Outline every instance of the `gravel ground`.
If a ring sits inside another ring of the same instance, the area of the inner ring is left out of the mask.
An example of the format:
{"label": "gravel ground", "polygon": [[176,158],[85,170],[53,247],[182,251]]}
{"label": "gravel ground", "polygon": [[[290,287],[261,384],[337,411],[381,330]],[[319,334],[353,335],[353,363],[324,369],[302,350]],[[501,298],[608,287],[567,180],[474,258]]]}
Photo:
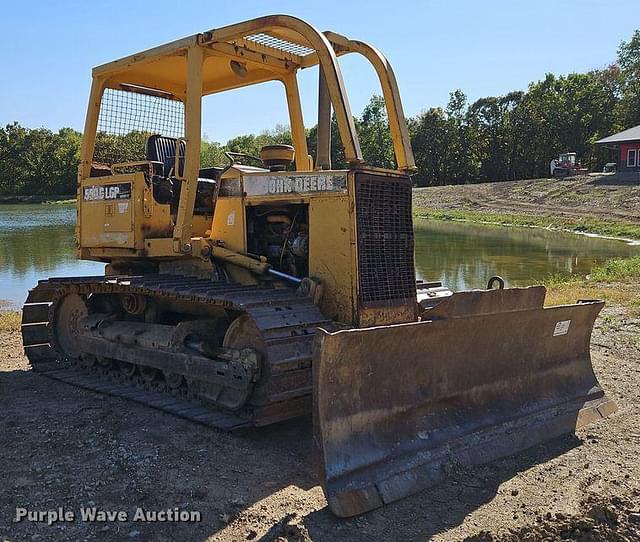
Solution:
{"label": "gravel ground", "polygon": [[[598,379],[620,407],[615,415],[579,431],[578,435],[559,438],[515,456],[472,469],[461,469],[442,485],[356,518],[344,520],[331,515],[310,466],[311,431],[309,418],[239,434],[228,434],[205,428],[135,403],[78,389],[31,373],[22,352],[20,336],[13,332],[0,332],[0,540],[222,540],[298,541],[373,540],[633,540],[640,540],[640,320],[629,315],[622,307],[606,307],[595,331],[592,348]],[[131,521],[138,506],[147,511],[175,509],[200,513],[201,521],[185,523]],[[33,511],[62,509],[75,514],[75,520],[49,525],[45,522],[14,522],[17,506]],[[79,519],[82,507],[126,511],[128,521],[87,523]]]}

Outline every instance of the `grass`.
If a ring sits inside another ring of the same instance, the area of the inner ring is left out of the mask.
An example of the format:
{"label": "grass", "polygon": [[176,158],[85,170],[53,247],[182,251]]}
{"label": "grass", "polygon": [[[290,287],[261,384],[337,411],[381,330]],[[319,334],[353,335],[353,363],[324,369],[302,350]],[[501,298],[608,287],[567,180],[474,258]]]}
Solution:
{"label": "grass", "polygon": [[542,282],[548,288],[547,303],[550,305],[572,303],[579,299],[600,299],[629,308],[633,314],[640,314],[640,256],[635,256],[627,259],[618,258],[609,260],[603,265],[594,267],[588,276],[567,276],[557,275],[549,277]]}
{"label": "grass", "polygon": [[19,331],[21,322],[21,312],[10,308],[12,304],[0,299],[0,331]]}
{"label": "grass", "polygon": [[615,222],[588,217],[577,218],[507,213],[478,211],[460,209],[450,210],[441,210],[418,207],[413,209],[414,215],[418,218],[425,218],[449,221],[462,221],[515,226],[548,228],[576,232],[591,233],[608,236],[632,239],[640,239],[640,224],[631,222]]}
{"label": "grass", "polygon": [[0,311],[0,331],[20,331],[21,316],[21,312],[12,310],[8,311],[2,310],[4,311]]}
{"label": "grass", "polygon": [[592,269],[590,276],[591,280],[604,282],[605,281],[638,281],[640,278],[640,256],[623,259],[613,259],[608,261],[603,265]]}
{"label": "grass", "polygon": [[629,283],[636,283],[640,282],[640,255],[636,255],[628,258],[616,258],[608,260],[603,264],[592,268],[591,272],[586,276],[561,274],[551,275],[545,279],[545,284],[551,287],[572,282],[606,283],[610,282]]}
{"label": "grass", "polygon": [[582,283],[575,281],[570,281],[565,283],[548,286],[547,296],[545,302],[547,306],[570,304],[574,303],[578,300],[602,300],[612,304],[624,306],[630,310],[633,315],[640,314],[640,296],[635,289],[627,288],[623,285],[616,284],[604,285],[600,283]]}

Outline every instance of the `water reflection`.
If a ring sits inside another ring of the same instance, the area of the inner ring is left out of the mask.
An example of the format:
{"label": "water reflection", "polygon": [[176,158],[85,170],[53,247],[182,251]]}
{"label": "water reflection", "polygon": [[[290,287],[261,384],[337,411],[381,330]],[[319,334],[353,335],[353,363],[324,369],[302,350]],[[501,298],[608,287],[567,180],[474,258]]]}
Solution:
{"label": "water reflection", "polygon": [[51,276],[70,276],[102,273],[104,269],[104,264],[75,260],[74,230],[76,214],[74,205],[0,205],[0,300],[6,300],[18,306],[24,301],[28,290],[36,284],[38,280]]}
{"label": "water reflection", "polygon": [[593,266],[612,258],[640,254],[640,247],[629,245],[623,242],[534,228],[511,228],[496,226],[426,220],[417,220],[415,224],[416,242],[416,265],[418,277],[427,280],[440,280],[454,290],[485,287],[489,278],[494,275],[500,275],[505,278],[508,285],[526,285],[534,283],[551,274],[560,273],[587,274]]}

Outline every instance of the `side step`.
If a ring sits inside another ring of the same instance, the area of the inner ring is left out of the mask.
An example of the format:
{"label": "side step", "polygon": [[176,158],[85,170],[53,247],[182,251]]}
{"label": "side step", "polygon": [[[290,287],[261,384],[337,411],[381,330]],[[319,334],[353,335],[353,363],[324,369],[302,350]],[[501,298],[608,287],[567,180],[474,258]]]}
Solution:
{"label": "side step", "polygon": [[250,420],[227,413],[213,411],[209,408],[159,392],[149,391],[111,381],[107,381],[98,375],[88,374],[83,370],[70,367],[60,367],[57,363],[52,363],[47,367],[40,367],[37,374],[75,386],[103,394],[124,398],[212,428],[231,431],[251,426]]}

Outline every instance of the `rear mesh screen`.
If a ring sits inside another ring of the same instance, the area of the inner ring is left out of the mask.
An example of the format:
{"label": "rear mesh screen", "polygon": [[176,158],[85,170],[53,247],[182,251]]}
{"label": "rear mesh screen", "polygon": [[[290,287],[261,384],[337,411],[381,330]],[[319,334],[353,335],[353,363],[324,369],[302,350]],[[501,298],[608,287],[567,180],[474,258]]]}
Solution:
{"label": "rear mesh screen", "polygon": [[357,237],[359,276],[359,296],[361,304],[370,306],[393,305],[416,297],[416,285],[414,263],[414,237],[412,225],[411,190],[411,182],[409,178],[386,177],[367,173],[358,173],[355,178]]}
{"label": "rear mesh screen", "polygon": [[176,138],[184,136],[184,103],[163,95],[160,91],[149,89],[145,90],[156,94],[148,94],[141,91],[131,91],[107,88],[103,93],[99,115],[93,161],[100,163],[107,164],[146,160],[146,143],[149,136],[155,134]]}

